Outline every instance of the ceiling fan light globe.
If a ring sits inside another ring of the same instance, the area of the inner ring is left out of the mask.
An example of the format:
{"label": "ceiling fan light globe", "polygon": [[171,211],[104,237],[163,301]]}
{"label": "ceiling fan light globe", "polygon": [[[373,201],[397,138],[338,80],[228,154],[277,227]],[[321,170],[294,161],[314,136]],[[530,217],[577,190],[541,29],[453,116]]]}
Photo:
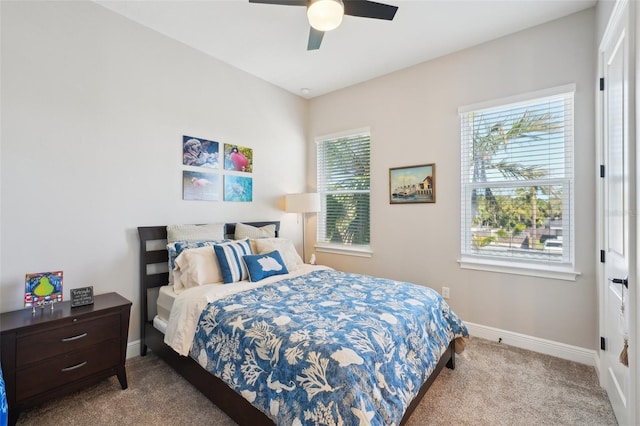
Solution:
{"label": "ceiling fan light globe", "polygon": [[310,25],[315,29],[319,31],[329,31],[335,29],[341,24],[344,14],[344,6],[341,0],[312,0],[309,5],[307,10],[307,14]]}

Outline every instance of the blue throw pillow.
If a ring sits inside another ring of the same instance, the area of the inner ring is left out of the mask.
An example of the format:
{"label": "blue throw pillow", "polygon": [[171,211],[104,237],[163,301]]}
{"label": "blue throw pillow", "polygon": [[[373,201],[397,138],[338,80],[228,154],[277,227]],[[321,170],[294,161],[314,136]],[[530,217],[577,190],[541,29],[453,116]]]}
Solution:
{"label": "blue throw pillow", "polygon": [[248,275],[246,267],[242,260],[242,256],[252,254],[251,246],[249,239],[245,239],[222,244],[217,244],[213,246],[217,257],[224,283],[231,283],[246,280]]}
{"label": "blue throw pillow", "polygon": [[246,266],[250,281],[255,282],[259,281],[267,277],[275,275],[287,274],[288,272],[283,260],[278,251],[271,251],[273,252],[257,255],[246,255],[242,258]]}

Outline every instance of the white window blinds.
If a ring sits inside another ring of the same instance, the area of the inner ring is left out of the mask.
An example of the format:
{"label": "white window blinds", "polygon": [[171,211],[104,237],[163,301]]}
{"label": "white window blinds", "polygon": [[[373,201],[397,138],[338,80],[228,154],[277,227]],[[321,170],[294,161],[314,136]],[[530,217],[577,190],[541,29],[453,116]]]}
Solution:
{"label": "white window blinds", "polygon": [[573,265],[573,86],[565,87],[526,96],[515,102],[487,106],[460,108],[462,157],[461,187],[461,251],[463,256],[551,265]]}
{"label": "white window blinds", "polygon": [[369,247],[370,243],[370,134],[368,130],[344,136],[336,137],[319,138],[317,142],[317,183],[321,201],[321,211],[318,217],[317,240],[319,244]]}

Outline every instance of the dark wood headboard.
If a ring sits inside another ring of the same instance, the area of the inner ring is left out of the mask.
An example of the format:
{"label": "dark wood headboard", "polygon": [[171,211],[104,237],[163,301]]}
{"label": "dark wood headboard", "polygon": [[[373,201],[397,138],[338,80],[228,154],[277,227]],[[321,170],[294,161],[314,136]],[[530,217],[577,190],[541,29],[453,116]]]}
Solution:
{"label": "dark wood headboard", "polygon": [[[155,314],[155,308],[159,287],[168,284],[169,280],[168,265],[168,252],[166,248],[167,232],[166,225],[156,226],[137,227],[140,239],[140,279],[141,345],[142,351],[146,351],[145,340],[145,324],[152,321]],[[259,227],[272,224],[276,224],[276,236],[279,236],[280,221],[266,221],[264,222],[242,222],[248,225]],[[234,238],[236,223],[225,223],[224,238]]]}

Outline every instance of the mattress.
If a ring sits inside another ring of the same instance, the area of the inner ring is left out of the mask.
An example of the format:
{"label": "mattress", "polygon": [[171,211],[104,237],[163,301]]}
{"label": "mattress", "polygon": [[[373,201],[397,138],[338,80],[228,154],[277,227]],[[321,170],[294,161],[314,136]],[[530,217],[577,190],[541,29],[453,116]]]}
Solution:
{"label": "mattress", "polygon": [[167,321],[166,321],[162,319],[157,315],[156,315],[153,320],[153,327],[164,334],[166,334],[167,325],[168,325]]}
{"label": "mattress", "polygon": [[174,286],[170,285],[160,287],[159,295],[157,301],[157,316],[166,323],[169,321],[171,310],[176,297],[179,295],[173,291],[173,287]]}

